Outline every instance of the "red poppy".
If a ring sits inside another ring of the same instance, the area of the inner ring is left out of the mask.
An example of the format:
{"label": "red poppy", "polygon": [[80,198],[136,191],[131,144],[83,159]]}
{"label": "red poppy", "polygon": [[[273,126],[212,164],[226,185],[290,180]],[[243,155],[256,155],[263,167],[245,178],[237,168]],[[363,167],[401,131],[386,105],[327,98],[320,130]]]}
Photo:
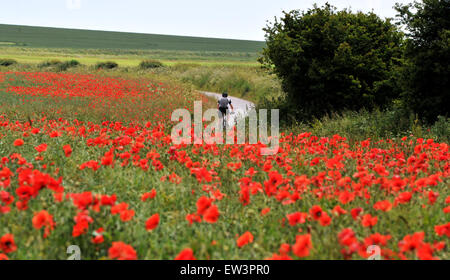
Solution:
{"label": "red poppy", "polygon": [[187,214],[186,217],[186,219],[189,223],[191,225],[195,222],[196,222],[200,223],[202,219],[201,220],[201,216],[194,214]]}
{"label": "red poppy", "polygon": [[22,139],[16,139],[13,143],[14,146],[18,147],[24,145],[24,140]]}
{"label": "red poppy", "polygon": [[263,216],[267,215],[270,211],[272,209],[268,208],[265,208],[261,210],[261,216]]}
{"label": "red poppy", "polygon": [[249,243],[252,243],[254,239],[253,235],[248,231],[247,231],[237,239],[237,246],[240,248],[245,245]]}
{"label": "red poppy", "polygon": [[332,220],[330,216],[325,212],[321,212],[323,213],[319,220],[319,221],[322,226],[326,226],[330,225]]}
{"label": "red poppy", "polygon": [[203,196],[199,198],[196,204],[197,206],[197,212],[199,215],[203,215],[206,210],[211,206],[212,200],[206,197],[207,196]]}
{"label": "red poppy", "polygon": [[153,230],[154,229],[158,226],[160,219],[160,217],[158,213],[153,215],[146,221],[146,227],[147,231]]}
{"label": "red poppy", "polygon": [[386,212],[390,211],[392,208],[392,204],[387,200],[382,200],[384,201],[379,201],[374,204],[373,207],[376,210],[378,210]]}
{"label": "red poppy", "polygon": [[371,227],[375,226],[378,220],[378,219],[375,215],[373,218],[371,214],[367,214],[363,216],[361,221],[364,228],[365,227]]}
{"label": "red poppy", "polygon": [[46,151],[48,146],[48,145],[44,143],[42,144],[41,144],[35,147],[35,150],[40,153]]}
{"label": "red poppy", "polygon": [[4,234],[0,239],[0,251],[2,251],[6,254],[13,252],[17,250],[17,247],[14,241],[14,236],[11,234]]}
{"label": "red poppy", "polygon": [[145,202],[146,201],[149,199],[152,199],[156,197],[156,190],[154,189],[153,188],[150,192],[146,193],[145,193],[141,196],[141,200]]}
{"label": "red poppy", "polygon": [[297,257],[301,258],[309,256],[310,252],[310,251],[313,247],[311,240],[311,236],[310,234],[307,234],[303,235],[297,235],[296,239],[296,243],[292,246],[292,250],[293,252]]}
{"label": "red poppy", "polygon": [[299,223],[302,224],[306,222],[306,219],[308,214],[306,213],[298,212],[294,212],[296,213],[288,214],[287,217],[288,221],[291,226],[294,226]]}
{"label": "red poppy", "polygon": [[193,250],[189,248],[185,248],[187,249],[184,249],[176,256],[174,260],[196,260],[196,259],[193,254]]}
{"label": "red poppy", "polygon": [[310,210],[310,215],[312,216],[314,220],[319,220],[322,215],[323,211],[321,207],[317,205],[314,205]]}
{"label": "red poppy", "polygon": [[446,235],[448,237],[450,237],[450,222],[449,222],[446,224],[434,226],[436,227],[434,228],[437,235],[441,236]]}
{"label": "red poppy", "polygon": [[96,244],[100,244],[104,242],[104,238],[103,234],[104,230],[103,228],[99,228],[93,232],[93,238],[91,239],[92,243]]}
{"label": "red poppy", "polygon": [[66,157],[70,157],[72,153],[72,149],[70,145],[68,144],[63,146],[63,150],[65,154]]}
{"label": "red poppy", "polygon": [[49,214],[46,210],[41,210],[40,212],[36,213],[32,219],[32,223],[33,225],[36,229],[40,229],[44,226],[44,238],[46,238],[54,228],[55,224],[53,220],[53,216]]}
{"label": "red poppy", "polygon": [[112,242],[112,246],[110,247],[108,251],[109,257],[110,259],[125,260],[136,260],[137,256],[136,252],[133,247],[120,241],[118,242]]}
{"label": "red poppy", "polygon": [[363,211],[363,209],[361,208],[355,208],[351,210],[351,215],[354,220],[356,220]]}
{"label": "red poppy", "polygon": [[206,210],[203,216],[204,220],[209,223],[216,223],[220,215],[219,210],[218,212],[218,208],[216,205],[212,205]]}

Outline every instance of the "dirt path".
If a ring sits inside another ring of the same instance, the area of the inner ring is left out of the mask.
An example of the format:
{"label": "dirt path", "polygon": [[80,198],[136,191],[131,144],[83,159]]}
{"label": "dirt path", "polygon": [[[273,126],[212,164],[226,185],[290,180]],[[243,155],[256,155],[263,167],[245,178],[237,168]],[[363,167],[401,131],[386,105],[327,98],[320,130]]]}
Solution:
{"label": "dirt path", "polygon": [[[230,114],[229,121],[228,120],[229,125],[234,125],[235,121],[235,119],[239,116],[247,116],[249,110],[250,110],[255,107],[255,104],[249,101],[235,97],[231,96],[228,97],[232,100],[232,104],[234,108],[234,114]],[[216,99],[220,99],[222,95],[218,93],[203,91],[198,91],[202,94]]]}

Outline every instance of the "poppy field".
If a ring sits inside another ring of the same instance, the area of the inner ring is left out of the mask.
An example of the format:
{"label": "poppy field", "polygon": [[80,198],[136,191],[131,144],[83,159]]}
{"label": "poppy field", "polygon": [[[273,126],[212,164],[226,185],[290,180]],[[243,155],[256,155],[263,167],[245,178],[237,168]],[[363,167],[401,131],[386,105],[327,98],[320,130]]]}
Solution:
{"label": "poppy field", "polygon": [[449,259],[450,215],[450,157],[448,144],[410,136],[399,139],[365,140],[354,143],[339,135],[318,137],[307,131],[298,134],[282,131],[278,153],[272,156],[261,156],[260,149],[264,144],[220,145],[174,145],[171,140],[171,112],[179,107],[193,111],[193,102],[201,97],[180,87],[144,80],[104,77],[92,74],[29,72],[0,72],[0,259],[68,259],[67,248],[72,245],[79,246],[82,259],[198,259],[205,260],[228,259],[369,259],[373,254],[369,247],[377,246],[382,259]]}

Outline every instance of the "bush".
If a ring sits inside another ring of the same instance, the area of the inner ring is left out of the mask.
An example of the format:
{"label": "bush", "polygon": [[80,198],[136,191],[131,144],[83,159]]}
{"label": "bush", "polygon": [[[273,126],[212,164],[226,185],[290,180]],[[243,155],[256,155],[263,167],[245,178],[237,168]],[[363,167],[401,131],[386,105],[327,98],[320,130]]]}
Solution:
{"label": "bush", "polygon": [[108,62],[100,62],[96,64],[96,68],[99,69],[113,69],[118,67],[118,64],[116,62],[110,61],[106,61]]}
{"label": "bush", "polygon": [[266,44],[262,56],[259,60],[265,68],[270,69],[281,78],[283,90],[287,93],[286,101],[296,108],[292,114],[298,119],[309,119],[341,111],[380,108],[386,107],[400,92],[397,82],[395,72],[401,64],[402,50],[401,46],[402,35],[390,21],[381,19],[374,13],[365,14],[361,12],[356,13],[346,10],[336,12],[336,8],[327,4],[320,8],[316,6],[306,12],[294,11],[285,14],[281,21],[276,20],[265,28],[266,36]]}
{"label": "bush", "polygon": [[9,66],[17,63],[18,62],[13,59],[0,59],[0,66]]}
{"label": "bush", "polygon": [[48,60],[38,64],[38,67],[43,68],[49,67],[53,67],[56,71],[65,71],[70,68],[73,67],[80,65],[80,63],[76,60],[72,59],[72,60],[62,62],[62,61],[55,59],[51,60]]}
{"label": "bush", "polygon": [[149,69],[162,67],[163,65],[160,61],[154,60],[143,60],[139,65],[140,68],[143,69]]}
{"label": "bush", "polygon": [[73,67],[75,67],[81,64],[76,60],[69,60],[71,61],[66,61],[61,63],[57,65],[56,66],[57,71],[65,71],[70,68]]}
{"label": "bush", "polygon": [[348,111],[316,119],[308,123],[300,122],[282,123],[284,130],[295,133],[307,131],[319,137],[329,137],[336,134],[347,138],[352,143],[370,138],[375,141],[383,139],[398,139],[407,136],[413,136],[428,139],[433,139],[438,142],[444,142],[448,143],[450,139],[450,119],[441,116],[434,124],[430,126],[419,121],[415,115],[405,110],[403,106],[395,105],[387,109],[383,110],[374,110],[370,112],[366,110],[362,110],[358,112],[352,111]]}
{"label": "bush", "polygon": [[448,104],[450,104],[450,69],[449,65],[450,57],[450,1],[436,0],[425,0],[420,3],[416,2],[403,6],[399,4],[396,6],[401,22],[406,25],[407,34],[406,48],[405,55],[408,62],[403,72],[404,90],[403,97],[407,105],[421,117],[431,123],[440,115],[448,116],[450,111]]}
{"label": "bush", "polygon": [[61,61],[56,59],[51,59],[53,60],[47,60],[43,62],[38,64],[38,67],[42,68],[47,67],[56,66],[62,63]]}

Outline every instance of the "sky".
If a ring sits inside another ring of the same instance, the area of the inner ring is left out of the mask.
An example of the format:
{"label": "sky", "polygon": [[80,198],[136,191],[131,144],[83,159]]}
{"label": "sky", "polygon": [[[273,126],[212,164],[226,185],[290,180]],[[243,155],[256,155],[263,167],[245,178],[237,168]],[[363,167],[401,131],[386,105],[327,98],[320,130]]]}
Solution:
{"label": "sky", "polygon": [[288,11],[296,9],[305,10],[312,7],[313,3],[321,5],[327,2],[341,9],[350,7],[354,11],[373,11],[381,17],[394,17],[396,13],[393,7],[396,2],[403,3],[413,2],[408,0],[273,0],[161,0],[157,1],[151,0],[9,0],[0,0],[0,23],[7,24],[85,29],[175,35],[252,40],[264,41],[264,33],[262,28],[266,26],[267,19],[272,22],[275,16],[280,17],[283,11]]}

